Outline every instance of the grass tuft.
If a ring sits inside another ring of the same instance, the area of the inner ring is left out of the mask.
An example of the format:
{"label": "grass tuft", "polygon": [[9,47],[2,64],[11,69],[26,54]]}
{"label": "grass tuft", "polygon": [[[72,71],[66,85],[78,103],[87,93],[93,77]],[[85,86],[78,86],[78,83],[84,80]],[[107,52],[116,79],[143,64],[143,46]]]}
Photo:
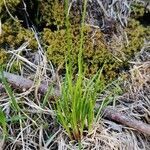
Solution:
{"label": "grass tuft", "polygon": [[[93,122],[95,117],[94,114],[94,109],[98,92],[99,92],[101,82],[100,79],[103,68],[98,71],[96,75],[85,83],[84,76],[82,59],[83,47],[84,36],[83,34],[84,26],[84,22],[86,13],[86,9],[87,1],[85,0],[83,5],[82,20],[80,32],[80,44],[78,58],[78,74],[75,80],[73,77],[73,69],[72,67],[70,54],[71,52],[71,44],[70,35],[69,16],[67,12],[66,15],[66,25],[67,31],[66,29],[68,40],[68,54],[66,58],[66,71],[65,80],[61,88],[61,95],[60,99],[56,102],[56,112],[58,120],[63,127],[66,131],[70,139],[80,141],[82,138],[85,130],[91,131]],[[66,1],[66,8],[68,11],[68,1]]]}

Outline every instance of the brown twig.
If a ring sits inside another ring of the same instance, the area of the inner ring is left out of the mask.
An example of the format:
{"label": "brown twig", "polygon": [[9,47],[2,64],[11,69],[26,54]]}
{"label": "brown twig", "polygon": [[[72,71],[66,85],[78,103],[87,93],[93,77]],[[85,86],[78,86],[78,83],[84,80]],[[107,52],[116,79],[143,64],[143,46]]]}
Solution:
{"label": "brown twig", "polygon": [[[21,91],[25,91],[32,87],[34,83],[32,80],[24,78],[24,77],[10,73],[6,72],[3,72],[4,76],[9,84],[11,84],[12,87]],[[46,84],[41,84],[39,87],[38,91],[40,92],[38,93],[45,94],[46,94],[48,87]],[[59,90],[56,88],[54,90],[54,96],[59,96],[60,94]],[[1,85],[0,88],[0,93],[4,88],[4,86]],[[0,77],[1,79],[1,75]]]}
{"label": "brown twig", "polygon": [[148,135],[150,135],[150,125],[143,122],[130,117],[120,112],[119,112],[115,109],[111,107],[106,107],[108,108],[104,109],[104,117],[108,119],[122,124],[129,127],[141,132],[144,133]]}
{"label": "brown twig", "polygon": [[[149,135],[150,135],[150,125],[147,124],[137,120],[133,118],[131,118],[122,113],[119,112],[111,107],[108,107],[103,110],[104,112],[104,117],[108,119],[122,124],[129,127],[146,134]],[[33,81],[20,76],[5,72],[4,71],[4,76],[11,85],[15,88],[22,90],[22,91],[26,89],[26,90],[28,89],[34,84]],[[38,91],[42,94],[45,94],[47,92],[48,86],[44,84],[41,84]],[[54,89],[54,96],[60,96],[60,91],[58,89]],[[2,89],[4,89],[2,84],[0,84],[0,93]],[[1,79],[1,75],[0,77]]]}

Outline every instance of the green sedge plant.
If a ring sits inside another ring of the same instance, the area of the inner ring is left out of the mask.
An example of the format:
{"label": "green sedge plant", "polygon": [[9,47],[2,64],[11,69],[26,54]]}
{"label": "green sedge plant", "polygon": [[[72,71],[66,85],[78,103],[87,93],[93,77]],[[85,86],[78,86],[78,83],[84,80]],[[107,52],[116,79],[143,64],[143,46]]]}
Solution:
{"label": "green sedge plant", "polygon": [[12,108],[15,112],[19,112],[20,110],[20,108],[14,95],[13,91],[10,86],[6,80],[4,76],[4,73],[2,67],[0,69],[0,79],[1,79],[5,89],[10,99],[11,106]]}
{"label": "green sedge plant", "polygon": [[0,66],[0,82],[1,80],[3,84],[6,92],[10,99],[9,101],[12,112],[13,110],[14,112],[13,116],[9,119],[10,118],[6,118],[5,114],[2,110],[2,108],[0,108],[0,124],[2,125],[3,129],[3,134],[4,136],[2,137],[7,137],[8,133],[6,126],[7,128],[7,122],[9,121],[14,122],[18,122],[18,121],[20,122],[20,126],[22,126],[22,119],[24,119],[23,115],[22,117],[21,114],[21,110],[19,106],[15,96],[14,97],[14,93],[9,84],[5,78],[4,73],[2,66]]}
{"label": "green sedge plant", "polygon": [[0,106],[0,125],[2,129],[3,134],[1,138],[1,134],[0,137],[0,141],[2,137],[3,140],[4,138],[5,140],[5,138],[7,134],[7,126],[6,117],[4,112]]}
{"label": "green sedge plant", "polygon": [[97,93],[99,92],[101,83],[100,79],[102,71],[102,69],[99,70],[91,79],[86,81],[86,85],[85,83],[85,79],[84,75],[82,59],[83,49],[84,36],[83,32],[85,24],[84,25],[85,20],[86,10],[87,0],[84,0],[82,16],[82,20],[80,32],[80,44],[78,58],[78,73],[76,79],[73,78],[73,70],[71,58],[71,47],[72,45],[70,36],[70,31],[69,16],[68,11],[69,5],[69,1],[67,0],[65,1],[66,25],[66,32],[68,40],[67,41],[67,48],[68,50],[66,56],[66,72],[64,81],[61,88],[61,95],[59,99],[56,103],[56,112],[58,121],[62,126],[71,140],[75,140],[79,141],[82,139],[84,132],[89,132],[92,130],[92,126],[95,119],[94,110],[95,105],[97,97]]}

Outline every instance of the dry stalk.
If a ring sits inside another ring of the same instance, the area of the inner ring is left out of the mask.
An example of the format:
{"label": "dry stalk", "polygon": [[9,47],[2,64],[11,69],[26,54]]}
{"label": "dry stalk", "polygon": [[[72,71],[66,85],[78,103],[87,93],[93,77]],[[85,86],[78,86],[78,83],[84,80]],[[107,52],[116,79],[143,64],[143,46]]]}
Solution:
{"label": "dry stalk", "polygon": [[[134,129],[148,135],[150,135],[150,125],[147,124],[141,121],[139,121],[135,119],[129,117],[124,114],[121,113],[116,110],[111,108],[112,107],[108,107],[103,110],[105,115],[103,116],[110,120],[112,120]],[[33,86],[34,82],[31,80],[25,78],[18,75],[16,75],[6,72],[4,72],[4,76],[11,85],[13,87],[22,91],[26,90]],[[43,84],[42,83],[39,87],[38,92],[42,94],[46,94],[48,87],[47,85]],[[60,96],[60,91],[58,89],[54,89],[54,96]],[[0,86],[0,93],[2,89],[3,91],[3,87],[1,84]],[[0,77],[1,79],[1,75]]]}

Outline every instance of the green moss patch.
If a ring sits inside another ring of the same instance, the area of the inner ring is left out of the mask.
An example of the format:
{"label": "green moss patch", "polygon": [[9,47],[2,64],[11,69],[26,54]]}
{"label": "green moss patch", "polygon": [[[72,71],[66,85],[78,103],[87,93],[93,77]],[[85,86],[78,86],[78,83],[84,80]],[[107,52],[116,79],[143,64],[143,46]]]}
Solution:
{"label": "green moss patch", "polygon": [[[127,40],[125,39],[122,40],[122,47],[119,47],[119,53],[116,45],[116,51],[112,52],[110,46],[105,38],[106,34],[99,29],[94,28],[87,25],[84,29],[83,60],[84,69],[86,70],[86,76],[88,77],[97,72],[102,66],[105,63],[103,74],[103,78],[108,81],[112,80],[120,75],[121,71],[128,67],[128,61],[142,48],[145,38],[148,37],[150,31],[149,27],[145,27],[136,19],[144,14],[144,8],[141,4],[135,3],[137,4],[131,5],[132,13],[131,13],[134,18],[130,18],[129,21],[128,26],[124,28],[128,38],[128,42],[123,42]],[[34,14],[29,13],[29,17],[37,27],[40,27],[40,39],[43,47],[47,56],[48,60],[51,60],[54,66],[64,72],[65,57],[67,54],[67,40],[65,23],[64,6],[63,2],[60,0],[53,0],[34,1],[30,0],[30,7],[27,3],[27,7],[30,12],[33,9]],[[3,2],[1,2],[0,7],[2,19],[2,33],[0,36],[0,45],[2,50],[12,48],[16,49],[22,44],[27,41],[29,42],[29,48],[33,50],[37,50],[37,43],[35,39],[32,31],[28,29],[19,21],[17,22],[12,19],[9,15],[5,15],[5,7]],[[75,5],[70,11],[70,27],[71,25],[70,35],[72,44],[71,49],[72,64],[74,67],[75,73],[77,69],[77,60],[79,47],[80,37],[81,8],[77,8]],[[14,16],[19,16],[17,12],[22,3],[18,0],[12,1],[7,1],[8,7],[11,11]],[[111,46],[115,47],[117,41],[113,41],[110,36]],[[1,51],[1,56],[5,54]],[[5,60],[1,59],[1,63]],[[22,20],[24,22],[26,21]]]}

